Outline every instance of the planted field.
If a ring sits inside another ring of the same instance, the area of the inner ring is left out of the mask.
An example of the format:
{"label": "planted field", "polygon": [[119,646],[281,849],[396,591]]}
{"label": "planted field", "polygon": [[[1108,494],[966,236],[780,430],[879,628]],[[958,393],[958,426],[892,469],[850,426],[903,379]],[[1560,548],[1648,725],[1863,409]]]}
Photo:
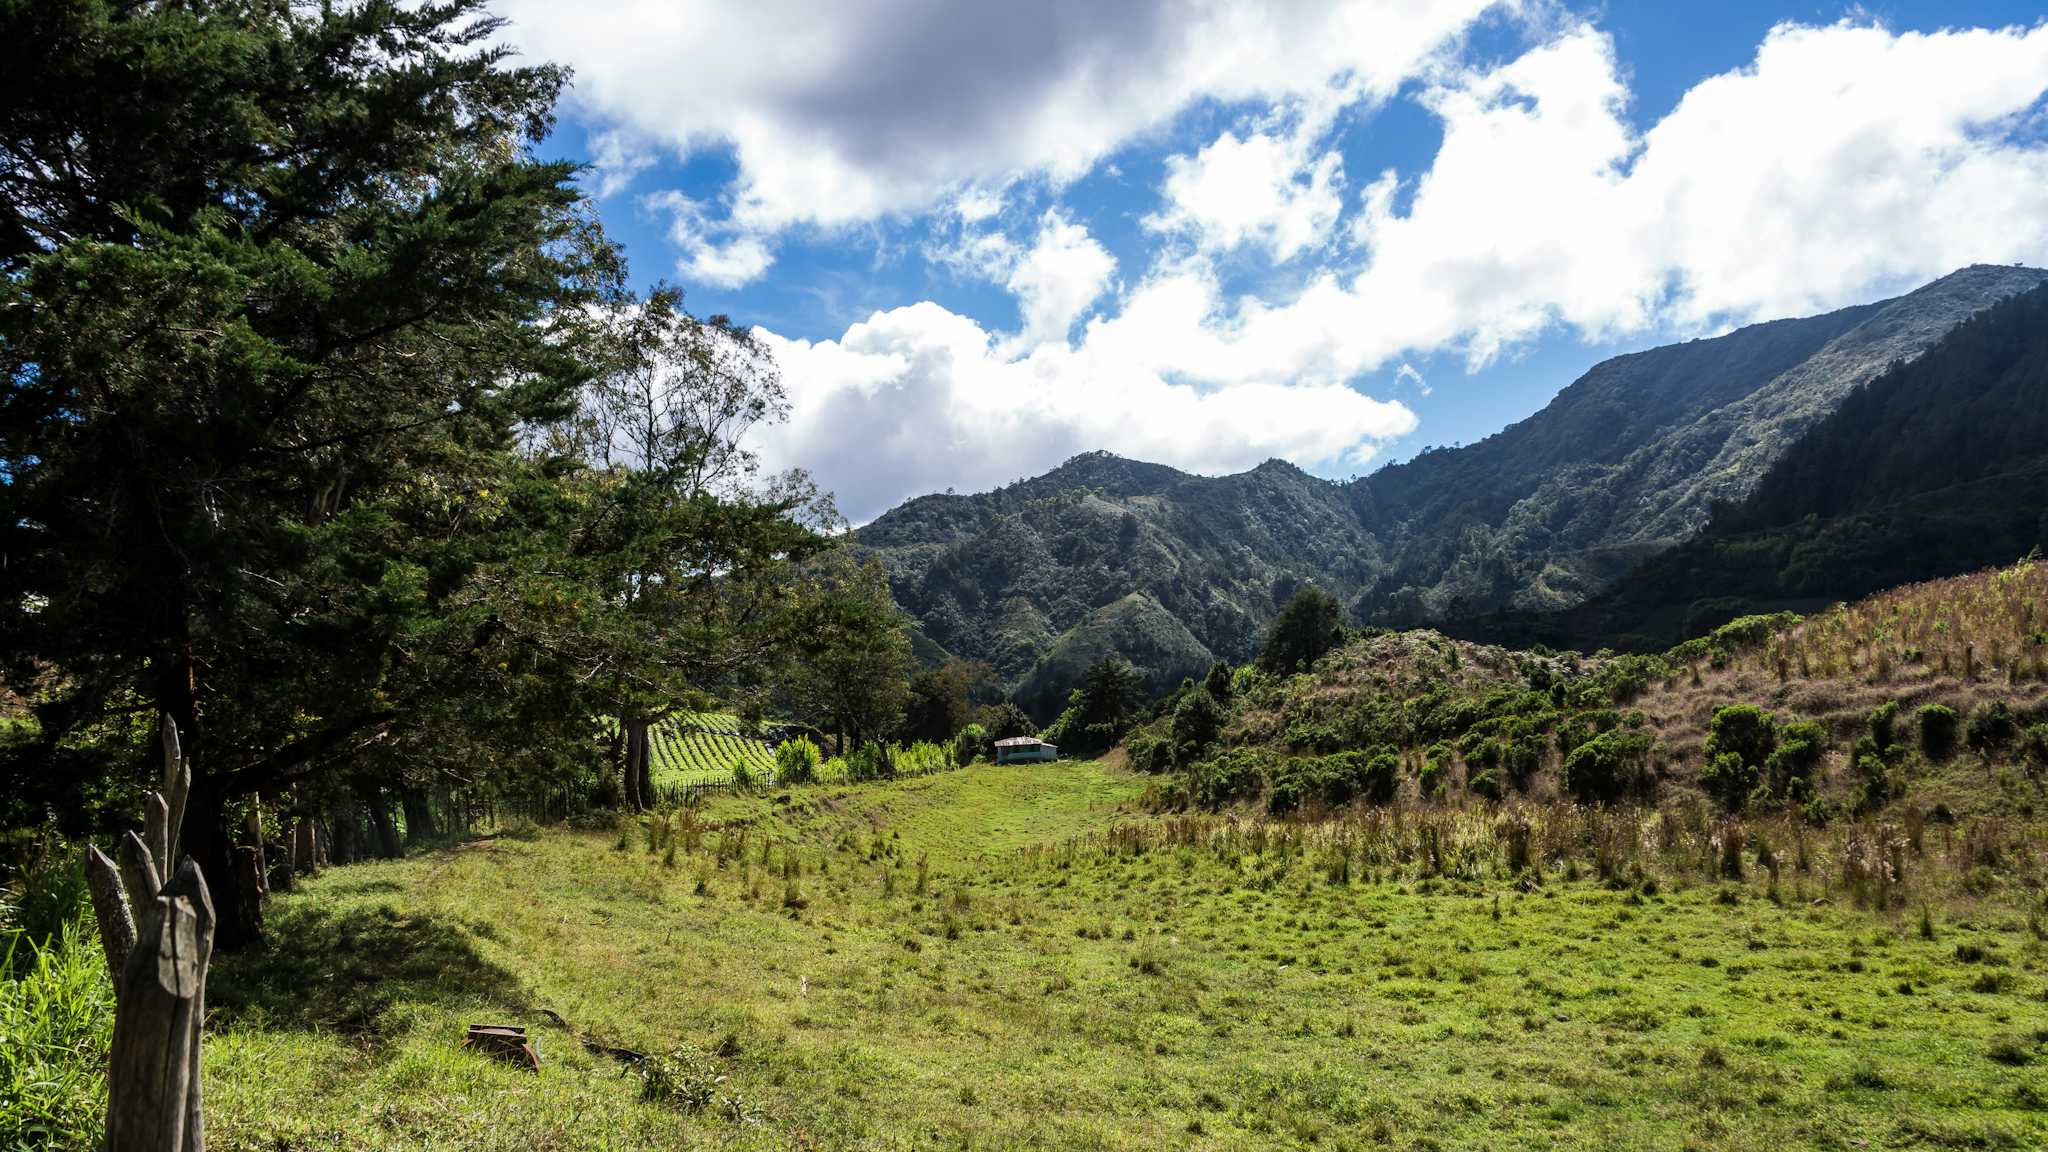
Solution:
{"label": "planted field", "polygon": [[[208,1053],[209,1136],[217,1148],[1668,1148],[2041,1147],[2048,1143],[2048,946],[2018,887],[1955,888],[1965,849],[1933,836],[1906,859],[1906,898],[1866,909],[1845,883],[1847,828],[1765,861],[1750,852],[1738,878],[1705,878],[1729,859],[1715,843],[1614,844],[1620,820],[1534,811],[1528,836],[1475,812],[1397,812],[1315,824],[1143,816],[1132,804],[1145,782],[1096,763],[968,768],[913,780],[725,797],[660,824],[677,850],[648,852],[646,827],[501,838],[400,861],[335,869],[278,901],[271,949],[221,962]],[[522,1022],[535,1032],[544,1067],[538,1076],[461,1053],[454,1045],[469,1022]],[[589,1049],[584,1038],[650,1056],[638,1065]]]}
{"label": "planted field", "polygon": [[671,716],[650,731],[650,753],[653,781],[657,789],[728,782],[734,778],[736,767],[743,766],[756,780],[772,777],[775,765],[774,752],[768,741],[743,733],[743,724],[735,715],[719,713],[684,713]]}

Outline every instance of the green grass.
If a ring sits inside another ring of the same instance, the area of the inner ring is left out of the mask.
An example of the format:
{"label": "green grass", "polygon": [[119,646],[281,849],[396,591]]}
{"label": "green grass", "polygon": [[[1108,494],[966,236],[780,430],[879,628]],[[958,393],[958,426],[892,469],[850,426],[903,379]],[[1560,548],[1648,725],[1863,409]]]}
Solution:
{"label": "green grass", "polygon": [[[1324,831],[1145,818],[1132,808],[1143,781],[1088,763],[969,768],[914,780],[720,798],[702,811],[671,866],[636,833],[555,831],[330,872],[273,904],[273,947],[216,967],[206,1083],[214,1148],[1484,1148],[2042,1147],[2048,1140],[2048,951],[2011,895],[1937,903],[1924,939],[1918,910],[1863,912],[1788,871],[1775,903],[1762,882],[1607,888],[1557,865],[1530,891],[1489,865],[1460,880],[1419,877],[1415,863],[1365,864],[1333,883]],[[458,1050],[464,1025],[518,1022],[532,1029],[545,1066],[538,1077]],[[575,1032],[673,1060],[665,1099],[646,1102],[634,1067],[580,1045]]]}
{"label": "green grass", "polygon": [[113,1026],[114,998],[103,954],[89,923],[74,922],[39,948],[21,932],[0,933],[0,1035],[0,1150],[88,1147],[96,1143],[103,1128],[106,1053]]}

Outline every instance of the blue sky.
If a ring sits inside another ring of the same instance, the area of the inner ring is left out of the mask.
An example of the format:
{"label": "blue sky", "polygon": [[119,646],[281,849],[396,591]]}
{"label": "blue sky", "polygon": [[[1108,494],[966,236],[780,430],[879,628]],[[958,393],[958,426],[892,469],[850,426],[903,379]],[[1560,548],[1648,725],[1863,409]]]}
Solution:
{"label": "blue sky", "polygon": [[1360,474],[1432,444],[1469,443],[1529,414],[1595,361],[1615,353],[1895,294],[1969,262],[2048,262],[2048,32],[2041,3],[1632,3],[1148,0],[1127,3],[849,0],[834,5],[504,2],[511,37],[528,55],[569,62],[578,77],[548,151],[584,161],[608,232],[625,245],[637,283],[679,282],[696,311],[727,313],[770,334],[792,403],[789,419],[759,440],[767,464],[809,469],[856,522],[923,490],[988,488],[1096,447],[1212,473],[1279,455],[1326,476]]}

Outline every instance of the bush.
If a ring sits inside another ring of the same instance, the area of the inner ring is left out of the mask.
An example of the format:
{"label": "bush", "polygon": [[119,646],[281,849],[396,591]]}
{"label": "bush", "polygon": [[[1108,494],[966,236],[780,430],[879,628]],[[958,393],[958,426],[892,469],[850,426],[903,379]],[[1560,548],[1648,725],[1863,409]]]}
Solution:
{"label": "bush", "polygon": [[1918,710],[1921,746],[1924,753],[1930,760],[1945,760],[1954,753],[1958,728],[1958,715],[1954,709],[1938,704],[1926,704]]}
{"label": "bush", "polygon": [[1160,774],[1171,770],[1176,764],[1172,739],[1160,730],[1158,724],[1133,732],[1126,740],[1125,746],[1129,755],[1131,766],[1136,770],[1150,774]]}
{"label": "bush", "polygon": [[858,782],[893,778],[896,774],[895,756],[892,749],[880,743],[868,743],[858,747],[845,758],[847,779]]}
{"label": "bush", "polygon": [[968,723],[954,738],[954,760],[957,765],[964,766],[974,763],[985,756],[990,745],[987,731],[980,723]]}
{"label": "bush", "polygon": [[2038,774],[2048,770],[2048,723],[2038,723],[2027,727],[2021,735],[2021,753],[2031,772]]}
{"label": "bush", "polygon": [[1398,778],[1399,759],[1390,749],[1373,753],[1353,750],[1320,757],[1292,757],[1273,773],[1267,807],[1276,815],[1291,812],[1311,801],[1330,807],[1342,806],[1360,797],[1382,803],[1392,798]]}
{"label": "bush", "polygon": [[1190,763],[1199,758],[1216,739],[1224,719],[1224,710],[1206,687],[1196,687],[1184,695],[1174,711],[1171,723],[1171,735],[1176,762]]}
{"label": "bush", "polygon": [[1711,763],[1723,754],[1734,754],[1750,769],[1761,770],[1777,744],[1777,723],[1772,714],[1754,705],[1736,704],[1719,708],[1712,719],[1705,751],[1706,760]]}
{"label": "bush", "polygon": [[1575,747],[1565,760],[1561,785],[1574,796],[1584,802],[1610,802],[1628,793],[1644,791],[1647,785],[1646,759],[1652,742],[1647,734],[1637,729],[1617,728],[1601,732]]}
{"label": "bush", "polygon": [[1787,722],[1779,729],[1777,746],[1764,763],[1764,779],[1776,798],[1794,804],[1803,803],[1811,793],[1810,777],[1827,751],[1826,727],[1814,721]]}
{"label": "bush", "polygon": [[1894,732],[1895,721],[1900,709],[1897,701],[1887,701],[1872,712],[1866,722],[1870,734],[1879,749],[1888,749],[1895,743]]}
{"label": "bush", "polygon": [[2010,744],[2018,732],[2018,723],[2004,700],[1995,700],[1977,708],[1971,713],[1966,730],[1966,743],[1971,750],[1983,755],[1987,755]]}
{"label": "bush", "polygon": [[807,736],[800,735],[781,744],[775,750],[777,780],[785,784],[802,784],[816,781],[822,758],[818,746]]}
{"label": "bush", "polygon": [[0,934],[0,953],[8,962],[0,967],[0,1148],[97,1148],[101,1141],[106,1056],[114,1018],[113,990],[97,940],[86,919],[74,919],[39,948],[18,931]]}
{"label": "bush", "polygon": [[1188,793],[1195,803],[1206,808],[1218,808],[1237,800],[1256,795],[1264,789],[1267,781],[1267,757],[1248,749],[1232,749],[1214,757],[1196,763],[1188,769]]}
{"label": "bush", "polygon": [[1761,774],[1760,769],[1743,761],[1741,756],[1732,752],[1724,752],[1710,758],[1702,769],[1701,787],[1731,811],[1740,809],[1757,786]]}

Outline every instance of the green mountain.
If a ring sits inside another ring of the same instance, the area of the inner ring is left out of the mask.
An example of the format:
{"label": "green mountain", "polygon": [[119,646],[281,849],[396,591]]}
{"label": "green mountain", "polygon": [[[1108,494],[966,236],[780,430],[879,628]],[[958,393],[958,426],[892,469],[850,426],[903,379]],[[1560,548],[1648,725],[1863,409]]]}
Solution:
{"label": "green mountain", "polygon": [[1453,625],[1460,634],[1595,647],[1660,648],[1745,614],[1783,609],[1809,611],[1893,586],[2009,562],[2048,545],[2048,284],[2003,301],[1957,326],[1918,359],[1897,365],[1852,393],[1779,456],[1743,501],[1721,506],[1704,530],[1639,567],[1601,595],[1572,609],[1548,614],[1504,614]]}
{"label": "green mountain", "polygon": [[1437,624],[1504,609],[1545,612],[1573,606],[1704,526],[1715,503],[1746,498],[1778,456],[1853,390],[1897,361],[1917,356],[1960,322],[1998,300],[2033,287],[2048,274],[2031,268],[1972,266],[1899,298],[1813,317],[1754,325],[1720,336],[1613,358],[1593,368],[1535,415],[1469,447],[1429,452],[1360,480],[1351,488],[1361,521],[1393,558],[1390,569],[1350,605],[1356,619],[1392,625]]}
{"label": "green mountain", "polygon": [[1887,367],[1917,357],[1970,316],[2048,278],[2038,269],[1974,265],[1899,298],[1614,358],[1596,365],[1537,414],[1471,446],[1434,450],[1346,485],[1323,481],[1276,460],[1237,476],[1205,477],[1098,453],[1076,457],[1047,474],[985,494],[920,496],[859,529],[858,546],[882,559],[898,602],[916,619],[925,651],[987,660],[1030,709],[1046,715],[1087,663],[1113,650],[1137,663],[1154,691],[1166,690],[1216,656],[1240,662],[1255,652],[1263,625],[1297,588],[1312,581],[1343,599],[1354,621],[1406,626],[1476,621],[1551,632],[1631,570],[1701,532],[1715,508],[1746,500],[1793,445]]}

